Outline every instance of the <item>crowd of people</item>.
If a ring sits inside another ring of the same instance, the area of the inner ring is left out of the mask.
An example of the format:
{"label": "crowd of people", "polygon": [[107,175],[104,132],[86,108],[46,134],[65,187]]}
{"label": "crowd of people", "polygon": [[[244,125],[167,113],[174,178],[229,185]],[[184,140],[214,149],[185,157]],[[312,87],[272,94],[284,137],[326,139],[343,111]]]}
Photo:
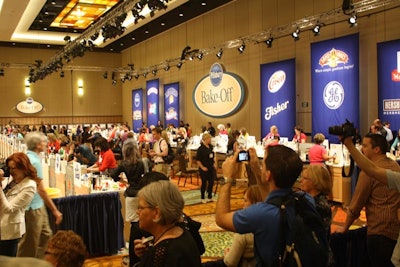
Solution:
{"label": "crowd of people", "polygon": [[[74,135],[61,133],[57,128],[44,125],[35,131],[23,127],[24,131],[6,130],[11,138],[23,138],[27,148],[27,153],[15,153],[7,158],[0,174],[4,186],[0,196],[0,255],[12,257],[30,257],[44,259],[54,266],[81,266],[88,255],[82,239],[71,231],[59,231],[53,235],[49,225],[47,209],[54,214],[56,225],[62,221],[62,215],[44,189],[40,153],[59,153],[67,160],[74,160],[86,165],[89,172],[108,173],[114,180],[128,185],[124,193],[126,206],[125,219],[131,223],[129,243],[129,266],[270,266],[280,260],[280,208],[273,204],[273,200],[293,195],[299,197],[293,187],[297,180],[310,209],[316,213],[321,222],[321,242],[330,242],[332,214],[330,200],[333,182],[325,162],[336,157],[329,155],[322,144],[325,138],[323,134],[317,133],[314,137],[314,143],[309,152],[309,165],[305,166],[298,154],[289,147],[276,144],[280,137],[277,126],[271,126],[270,131],[263,139],[265,146],[264,159],[260,162],[254,148],[247,149],[250,156],[248,164],[255,181],[244,193],[244,209],[232,211],[230,205],[231,189],[236,179],[241,179],[240,164],[237,160],[241,147],[238,140],[248,138],[247,129],[234,130],[229,123],[225,127],[222,123],[215,127],[209,122],[202,128],[201,143],[195,158],[198,166],[201,179],[201,203],[217,201],[215,215],[217,224],[224,229],[235,233],[232,247],[227,249],[223,259],[201,264],[201,255],[204,251],[204,244],[198,232],[200,225],[183,213],[184,201],[177,186],[170,182],[170,164],[166,160],[170,147],[171,136],[183,147],[193,133],[188,124],[181,122],[179,128],[169,124],[165,129],[160,125],[148,128],[144,123],[136,139],[128,126],[114,126],[107,137],[87,127],[77,127]],[[377,119],[366,136],[362,138],[357,134],[342,140],[362,170],[349,206],[344,227],[338,230],[339,233],[346,232],[365,206],[368,224],[367,233],[367,245],[368,257],[364,260],[368,266],[400,266],[400,236],[400,224],[396,214],[400,204],[399,184],[400,166],[386,157],[386,152],[397,147],[398,137],[393,138],[389,123],[382,123]],[[216,165],[211,139],[217,135],[228,136],[228,157],[222,165],[222,179],[216,180]],[[292,142],[305,143],[307,137],[300,126],[295,126]],[[291,206],[287,206],[288,225],[294,224],[297,210]],[[320,266],[335,266],[333,253],[328,245],[326,261]],[[214,200],[212,191],[216,181],[221,184],[218,199]],[[354,147],[353,140],[360,143],[363,155]],[[61,265],[66,262],[74,262],[74,265]]]}

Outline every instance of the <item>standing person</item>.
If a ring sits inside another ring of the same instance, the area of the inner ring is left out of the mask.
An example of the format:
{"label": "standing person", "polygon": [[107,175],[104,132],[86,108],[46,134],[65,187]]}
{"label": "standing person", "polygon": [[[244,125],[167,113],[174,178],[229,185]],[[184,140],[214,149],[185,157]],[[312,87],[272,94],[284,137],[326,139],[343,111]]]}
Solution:
{"label": "standing person", "polygon": [[[25,209],[29,204],[31,202],[36,191],[36,182],[37,176],[35,168],[30,162],[28,157],[23,153],[15,153],[7,158],[6,163],[12,177],[12,181],[8,183],[4,190],[1,187],[0,194],[0,238],[0,255],[15,257],[17,253],[18,243],[20,239],[25,233]],[[4,174],[3,170],[0,170],[0,182],[3,182],[4,178]]]}
{"label": "standing person", "polygon": [[[395,189],[400,192],[400,172],[392,171],[392,170],[379,167],[377,165],[362,154],[360,152],[353,143],[353,137],[349,136],[344,138],[341,138],[341,140],[345,146],[346,146],[354,160],[360,168],[362,170],[368,175],[372,177],[381,183],[388,185],[389,188]],[[396,267],[400,267],[400,234],[399,234],[396,245],[394,249],[392,254],[391,261]]]}
{"label": "standing person", "polygon": [[165,140],[162,136],[162,129],[158,127],[154,127],[156,128],[152,129],[152,133],[154,141],[153,148],[149,153],[155,165],[153,167],[153,171],[160,172],[164,174],[168,177],[169,177],[170,165],[163,161],[165,160],[162,158],[168,155],[168,145],[167,140]]}
{"label": "standing person", "polygon": [[233,130],[228,136],[227,154],[227,155],[231,155],[235,153],[235,152],[239,150],[239,145],[238,141],[237,141],[240,135],[240,132],[237,130]]}
{"label": "standing person", "polygon": [[216,131],[212,124],[212,122],[208,122],[207,127],[207,129],[206,129],[209,134],[213,137],[215,137],[216,133]]}
{"label": "standing person", "polygon": [[145,239],[138,239],[134,241],[135,245],[134,249],[137,256],[141,258],[140,266],[165,266],[184,267],[188,266],[195,267],[200,267],[201,263],[200,254],[192,235],[188,231],[177,225],[181,219],[183,214],[184,200],[177,186],[169,181],[158,181],[149,184],[141,189],[138,194],[139,201],[137,208],[137,212],[139,216],[139,227],[154,236],[152,247],[141,242]]}
{"label": "standing person", "polygon": [[[46,192],[43,181],[40,181],[37,186],[37,192],[34,196],[32,201],[25,211],[26,231],[25,235],[23,236],[18,245],[17,257],[29,257],[44,258],[44,252],[48,241],[52,234],[52,230],[50,228],[46,205],[54,215],[56,224],[60,224],[62,220],[62,213],[57,208]],[[43,180],[43,174],[40,153],[46,151],[47,147],[47,138],[42,132],[30,132],[25,137],[25,143],[27,147],[27,155],[31,163],[36,168],[38,179]]]}
{"label": "standing person", "polygon": [[232,132],[231,123],[230,124],[228,121],[226,130],[228,134],[228,135]]}
{"label": "standing person", "polygon": [[[254,171],[262,195],[265,201],[251,205],[245,209],[236,211],[231,211],[230,204],[230,200],[232,184],[237,177],[238,173],[239,163],[237,162],[238,152],[233,156],[226,159],[222,166],[224,180],[221,180],[220,192],[216,207],[216,221],[217,225],[227,230],[243,234],[250,233],[254,233],[255,253],[257,262],[257,266],[271,266],[273,262],[277,263],[279,252],[279,233],[281,216],[279,207],[269,202],[274,199],[284,197],[292,193],[292,187],[302,171],[303,164],[296,152],[286,146],[278,145],[274,146],[268,146],[266,149],[261,172],[255,149],[249,148],[251,170]],[[304,203],[311,212],[316,213],[314,201],[309,194],[304,194]],[[295,212],[293,205],[287,206],[287,215],[288,225],[293,225]],[[318,240],[323,244],[327,236],[317,235]],[[318,231],[323,232],[322,225]],[[310,255],[302,255],[306,257],[310,257]],[[271,191],[268,196],[267,191]]]}
{"label": "standing person", "polygon": [[138,204],[137,194],[141,187],[140,182],[144,173],[144,165],[141,159],[137,146],[131,142],[125,143],[122,149],[123,159],[116,169],[112,171],[110,175],[116,182],[121,180],[129,185],[124,193],[125,199],[125,221],[130,222],[131,224],[129,243],[129,252],[130,266],[139,261],[140,260],[135,254],[133,250],[134,248],[134,240],[142,237],[142,233],[139,229],[139,217],[136,212],[136,208]]}
{"label": "standing person", "polygon": [[335,160],[335,156],[329,156],[324,146],[322,146],[323,141],[325,140],[325,136],[321,133],[318,133],[314,135],[314,141],[315,145],[311,147],[309,151],[308,156],[311,165],[312,164],[323,165],[326,161],[331,159]]}
{"label": "standing person", "polygon": [[208,132],[202,135],[202,139],[201,144],[197,151],[196,157],[197,163],[199,167],[200,176],[202,181],[201,188],[201,199],[202,203],[208,203],[204,196],[207,190],[208,202],[213,201],[212,196],[212,190],[214,182],[216,171],[214,164],[214,156],[213,147],[211,144],[211,136]]}
{"label": "standing person", "polygon": [[392,144],[393,140],[394,136],[393,138],[393,133],[391,129],[390,128],[390,123],[388,122],[384,122],[383,125],[383,127],[386,131],[387,132],[386,139],[389,144]]}
{"label": "standing person", "polygon": [[[397,211],[400,207],[400,195],[397,190],[391,189],[386,185],[377,181],[368,175],[363,171],[361,171],[354,193],[347,211],[347,216],[343,231],[347,231],[355,219],[359,217],[360,212],[365,206],[368,225],[367,232],[367,251],[370,266],[393,266],[391,262],[391,256],[393,252],[400,229],[400,223],[397,217]],[[386,157],[387,143],[386,138],[379,134],[367,134],[363,139],[362,150],[363,154],[377,166],[395,171],[400,172],[400,166],[394,161]]]}
{"label": "standing person", "polygon": [[294,129],[295,134],[293,138],[293,142],[298,143],[305,143],[306,141],[306,136],[303,131],[301,127],[299,126],[295,126]]}

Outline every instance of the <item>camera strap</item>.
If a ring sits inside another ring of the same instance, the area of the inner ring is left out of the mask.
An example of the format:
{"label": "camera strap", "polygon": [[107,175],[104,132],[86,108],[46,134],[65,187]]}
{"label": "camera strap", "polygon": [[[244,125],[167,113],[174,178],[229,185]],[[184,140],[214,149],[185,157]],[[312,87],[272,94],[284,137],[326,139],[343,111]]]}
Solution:
{"label": "camera strap", "polygon": [[[354,169],[354,161],[351,155],[349,153],[350,159],[350,164],[349,171],[346,175],[345,167],[345,163],[343,159],[342,172],[342,177],[351,177]],[[344,160],[344,155],[343,150],[344,152],[343,148],[344,146],[342,143],[342,156]]]}

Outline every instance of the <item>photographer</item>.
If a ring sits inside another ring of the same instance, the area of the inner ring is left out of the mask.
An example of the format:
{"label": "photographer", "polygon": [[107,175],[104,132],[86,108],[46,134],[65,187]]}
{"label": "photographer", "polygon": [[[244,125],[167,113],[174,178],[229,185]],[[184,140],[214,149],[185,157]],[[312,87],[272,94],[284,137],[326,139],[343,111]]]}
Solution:
{"label": "photographer", "polygon": [[[347,136],[345,137],[341,137],[341,140],[346,147],[349,151],[352,157],[357,164],[366,174],[391,188],[395,189],[400,192],[400,172],[398,172],[383,168],[377,166],[370,160],[363,155],[354,145],[352,136]],[[399,236],[391,258],[392,263],[397,267],[400,266],[400,236]]]}

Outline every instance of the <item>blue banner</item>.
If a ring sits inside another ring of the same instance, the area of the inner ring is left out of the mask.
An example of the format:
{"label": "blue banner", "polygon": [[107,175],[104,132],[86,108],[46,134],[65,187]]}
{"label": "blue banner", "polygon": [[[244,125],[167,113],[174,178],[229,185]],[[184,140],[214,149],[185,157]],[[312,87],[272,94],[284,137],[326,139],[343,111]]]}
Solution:
{"label": "blue banner", "polygon": [[165,122],[165,126],[166,128],[168,124],[173,124],[176,128],[177,126],[178,128],[180,119],[179,114],[179,82],[175,82],[177,83],[173,83],[164,85],[164,104]]}
{"label": "blue banner", "polygon": [[338,137],[333,135],[329,135],[328,128],[335,125],[342,125],[346,119],[354,123],[355,127],[359,128],[359,36],[357,34],[347,36],[330,40],[314,43],[311,46],[311,75],[312,97],[312,134],[323,133],[330,142],[335,143],[339,143]]}
{"label": "blue banner", "polygon": [[400,112],[400,40],[397,40],[388,42],[379,43],[377,47],[378,61],[378,108],[379,110],[378,115],[381,120],[389,122],[392,130],[397,131],[400,127],[400,122],[399,118]]}
{"label": "blue banner", "polygon": [[294,128],[296,125],[296,99],[295,76],[295,59],[290,59],[288,60],[260,65],[261,87],[261,137],[264,138],[269,133],[271,125],[277,125],[280,137],[288,137],[290,141],[294,134]]}
{"label": "blue banner", "polygon": [[140,89],[138,89],[132,90],[132,130],[135,132],[139,132],[140,128],[142,127],[143,119],[143,91],[141,87]]}
{"label": "blue banner", "polygon": [[159,79],[153,79],[155,80],[148,81],[146,82],[147,94],[147,124],[149,128],[152,125],[156,126],[157,124],[158,126],[159,116]]}

